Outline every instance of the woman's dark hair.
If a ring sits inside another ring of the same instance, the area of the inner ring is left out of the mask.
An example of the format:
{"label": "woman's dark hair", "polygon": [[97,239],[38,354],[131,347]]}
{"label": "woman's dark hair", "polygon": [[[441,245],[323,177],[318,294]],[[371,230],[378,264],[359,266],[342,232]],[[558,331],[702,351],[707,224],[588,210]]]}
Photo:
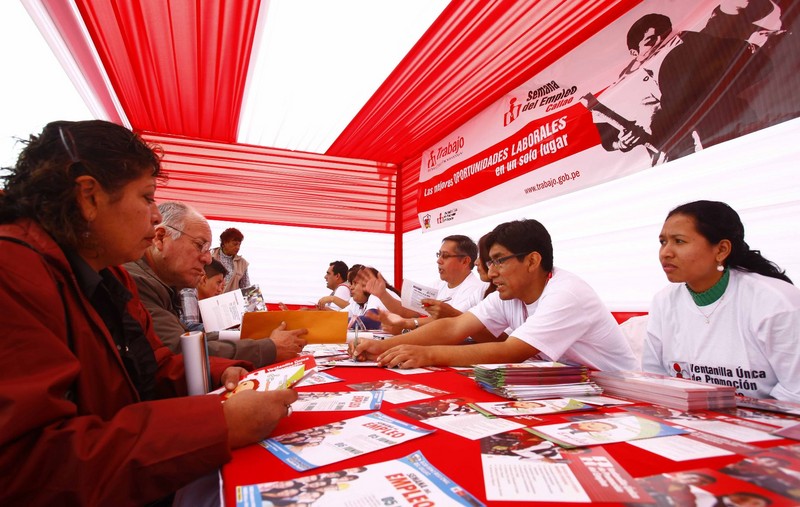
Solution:
{"label": "woman's dark hair", "polygon": [[138,136],[125,127],[103,120],[73,121],[58,121],[47,124],[39,135],[30,135],[14,167],[4,169],[9,173],[3,176],[4,190],[0,195],[0,223],[7,223],[20,218],[34,219],[61,245],[75,248],[85,241],[83,233],[88,232],[89,224],[85,221],[77,204],[76,178],[87,174],[97,180],[104,190],[113,196],[129,183],[147,174],[163,179],[159,155]]}
{"label": "woman's dark hair", "polygon": [[[376,278],[381,276],[379,272],[376,268],[372,267],[365,266],[358,271],[365,270],[369,270]],[[387,289],[393,292],[398,295],[401,293],[387,281],[384,279],[385,284]],[[366,294],[371,295],[369,292],[365,291]]]}
{"label": "woman's dark hair", "polygon": [[738,213],[725,203],[716,201],[699,200],[681,205],[669,212],[667,219],[677,214],[693,218],[697,232],[714,246],[724,239],[731,241],[731,251],[724,264],[729,268],[752,272],[792,283],[788,276],[774,263],[764,258],[758,250],[752,250],[744,240],[744,228]]}
{"label": "woman's dark hair", "polygon": [[[488,272],[488,266],[486,260],[489,259],[489,248],[487,245],[487,240],[490,233],[487,233],[480,238],[477,244],[478,254],[478,259],[477,261],[485,272]],[[489,285],[483,295],[484,299],[490,294],[496,290],[496,286],[490,280]]]}
{"label": "woman's dark hair", "polygon": [[355,264],[350,267],[347,273],[347,282],[352,285],[354,283],[355,279],[358,274],[360,270],[365,267],[361,264]]}
{"label": "woman's dark hair", "polygon": [[221,244],[231,240],[236,241],[243,241],[244,237],[242,233],[238,229],[234,228],[228,228],[223,231],[220,236],[220,240]]}

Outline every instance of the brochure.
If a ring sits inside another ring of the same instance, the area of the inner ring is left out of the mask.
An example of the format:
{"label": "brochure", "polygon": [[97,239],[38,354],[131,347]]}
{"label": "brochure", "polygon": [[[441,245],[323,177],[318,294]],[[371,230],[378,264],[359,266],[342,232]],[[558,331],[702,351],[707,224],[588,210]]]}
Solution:
{"label": "brochure", "polygon": [[459,398],[449,398],[436,400],[394,409],[399,413],[429,425],[458,435],[472,440],[476,440],[491,435],[519,428],[524,428],[524,424],[508,420],[485,416],[470,406],[466,400]]}
{"label": "brochure", "polygon": [[[715,470],[707,468],[668,473],[635,479],[656,502],[658,506],[676,505],[681,506],[730,506],[745,505],[779,507],[796,506],[797,502],[762,488],[755,484],[738,479]],[[652,503],[632,502],[628,506],[652,506]]]}
{"label": "brochure", "polygon": [[773,399],[759,399],[748,397],[740,397],[742,396],[736,398],[736,406],[740,407],[751,408],[762,410],[778,412],[796,415],[800,415],[800,403]]}
{"label": "brochure", "polygon": [[302,387],[326,384],[331,383],[340,382],[344,380],[342,379],[324,372],[317,371],[305,377],[296,383],[294,387]]}
{"label": "brochure", "polygon": [[298,356],[297,358],[270,365],[251,372],[241,379],[233,391],[227,391],[223,386],[209,393],[219,395],[223,401],[238,393],[246,390],[267,391],[292,387],[306,377],[316,373],[316,362],[312,356]]}
{"label": "brochure", "polygon": [[487,500],[499,501],[560,502],[640,502],[649,500],[648,496],[629,474],[601,448],[590,448],[575,450],[560,449],[552,443],[522,429],[487,437],[481,440],[481,457]]}
{"label": "brochure", "polygon": [[263,507],[267,505],[314,505],[320,507],[363,506],[391,506],[398,507],[428,505],[458,505],[468,507],[483,507],[481,502],[430,464],[420,451],[403,458],[354,468],[297,478],[293,480],[236,487],[237,507]]}
{"label": "brochure", "polygon": [[483,402],[471,404],[471,406],[484,413],[499,416],[511,417],[529,415],[538,415],[577,411],[595,410],[595,407],[581,402],[574,399],[564,398],[530,401]]}
{"label": "brochure", "polygon": [[304,471],[345,460],[349,458],[389,447],[430,434],[433,430],[427,430],[390,417],[379,412],[369,414],[278,436],[262,441],[260,444],[285,463],[297,471]]}
{"label": "brochure", "polygon": [[432,398],[433,397],[448,394],[447,392],[420,384],[400,379],[389,379],[377,381],[352,384],[348,384],[348,387],[358,390],[381,390],[384,394],[384,400],[390,403],[398,404]]}
{"label": "brochure", "polygon": [[591,419],[547,425],[535,426],[529,429],[534,433],[567,448],[596,445],[681,434],[688,433],[685,430],[667,425],[654,420],[636,416],[623,416]]}
{"label": "brochure", "polygon": [[721,469],[723,473],[773,492],[800,503],[800,455],[780,447],[761,450],[749,456],[744,460],[728,465]]}
{"label": "brochure", "polygon": [[349,391],[347,392],[304,392],[298,393],[298,399],[292,405],[293,411],[298,412],[346,411],[369,410],[376,410],[380,408],[383,397],[383,391]]}

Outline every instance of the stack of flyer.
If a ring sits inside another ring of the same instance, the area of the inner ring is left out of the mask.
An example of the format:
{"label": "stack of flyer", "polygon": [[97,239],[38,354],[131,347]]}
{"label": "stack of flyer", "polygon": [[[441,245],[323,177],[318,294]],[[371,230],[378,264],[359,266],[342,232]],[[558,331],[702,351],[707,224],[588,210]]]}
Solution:
{"label": "stack of flyer", "polygon": [[644,372],[604,371],[591,372],[591,378],[609,394],[685,411],[698,410],[731,408],[736,406],[735,388],[731,386],[724,386],[702,383],[690,380]]}
{"label": "stack of flyer", "polygon": [[518,400],[532,400],[565,397],[590,396],[602,394],[602,389],[595,383],[589,379],[586,367],[579,365],[569,365],[557,362],[539,361],[510,364],[481,364],[474,367],[475,379],[480,387],[501,397]]}

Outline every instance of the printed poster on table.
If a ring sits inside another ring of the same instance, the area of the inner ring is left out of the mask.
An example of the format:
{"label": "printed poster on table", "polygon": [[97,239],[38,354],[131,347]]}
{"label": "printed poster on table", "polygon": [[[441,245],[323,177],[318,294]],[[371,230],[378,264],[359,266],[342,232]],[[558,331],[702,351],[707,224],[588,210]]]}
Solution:
{"label": "printed poster on table", "polygon": [[[780,507],[797,506],[797,502],[789,499],[751,483],[733,477],[712,469],[694,469],[639,478],[635,479],[656,502],[656,506],[685,506],[734,507],[738,506],[759,507]],[[652,503],[632,502],[628,506],[652,506]]]}
{"label": "printed poster on table", "polygon": [[471,405],[480,411],[493,415],[508,417],[513,417],[529,415],[541,415],[567,412],[580,411],[596,410],[596,407],[571,398],[554,398],[556,399],[522,401],[518,400],[514,400],[499,402],[478,402]]}
{"label": "printed poster on table", "polygon": [[601,448],[591,448],[566,450],[523,429],[481,438],[481,458],[487,499],[494,501],[529,501],[533,498],[538,502],[640,502],[650,499],[644,491],[621,466]]}
{"label": "printed poster on table", "polygon": [[775,428],[766,425],[713,412],[703,411],[691,411],[687,412],[661,407],[632,406],[624,408],[627,411],[645,413],[649,415],[659,416],[672,424],[694,429],[695,430],[744,443],[749,443],[773,440],[777,440],[781,438],[770,434]]}
{"label": "printed poster on table", "polygon": [[348,387],[358,390],[379,390],[384,392],[384,400],[390,403],[397,404],[431,398],[435,396],[450,394],[445,391],[409,381],[400,379],[388,379],[379,381],[348,384]]}
{"label": "printed poster on table", "polygon": [[718,0],[646,0],[634,6],[531,79],[512,90],[422,153],[418,191],[418,218],[423,231],[454,225],[506,210],[519,208],[662,164],[798,116],[800,112],[800,61],[797,57],[799,32],[796,0],[754,0],[728,3],[723,11]]}
{"label": "printed poster on table", "polygon": [[296,412],[350,411],[367,410],[379,410],[383,397],[383,391],[347,391],[345,392],[302,392],[298,393],[298,399],[292,403],[292,409]]}
{"label": "printed poster on table", "polygon": [[418,404],[410,405],[394,409],[399,413],[429,425],[458,435],[471,440],[476,440],[491,435],[525,427],[525,425],[514,421],[484,415],[471,407],[467,401],[461,398],[436,399],[435,400]]}
{"label": "printed poster on table", "polygon": [[436,469],[419,451],[400,459],[298,478],[291,480],[236,487],[237,507],[260,507],[276,505],[314,505],[319,507],[364,506],[431,506],[436,505],[480,507],[484,505],[466,490]]}
{"label": "printed poster on table", "polygon": [[598,445],[642,439],[660,437],[687,433],[687,431],[657,421],[636,416],[624,416],[593,419],[587,419],[563,423],[535,426],[528,429],[534,433],[567,448]]}
{"label": "printed poster on table", "polygon": [[800,504],[800,446],[780,447],[760,450],[743,460],[733,463],[722,468],[721,472],[741,480],[769,490],[782,496],[791,499]]}
{"label": "printed poster on table", "polygon": [[427,430],[395,419],[378,412],[303,430],[276,436],[259,443],[286,464],[299,471],[304,471],[389,447],[430,434],[433,430]]}

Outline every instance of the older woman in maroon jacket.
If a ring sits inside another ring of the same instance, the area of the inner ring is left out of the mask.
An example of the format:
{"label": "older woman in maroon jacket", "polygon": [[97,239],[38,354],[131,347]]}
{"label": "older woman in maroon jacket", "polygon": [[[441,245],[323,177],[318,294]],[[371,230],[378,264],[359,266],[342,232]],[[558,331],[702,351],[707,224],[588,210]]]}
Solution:
{"label": "older woman in maroon jacket", "polygon": [[[3,330],[0,345],[0,501],[4,505],[138,505],[163,499],[193,480],[213,471],[229,459],[231,449],[257,442],[269,434],[297,395],[291,390],[242,393],[221,404],[218,397],[187,396],[182,356],[172,354],[159,340],[128,274],[116,265],[141,257],[161,218],[153,200],[161,167],[157,155],[131,131],[106,121],[50,122],[38,136],[31,136],[15,167],[5,176],[5,190],[0,196],[0,300],[3,311]],[[249,364],[212,358],[212,378],[232,389]]]}

